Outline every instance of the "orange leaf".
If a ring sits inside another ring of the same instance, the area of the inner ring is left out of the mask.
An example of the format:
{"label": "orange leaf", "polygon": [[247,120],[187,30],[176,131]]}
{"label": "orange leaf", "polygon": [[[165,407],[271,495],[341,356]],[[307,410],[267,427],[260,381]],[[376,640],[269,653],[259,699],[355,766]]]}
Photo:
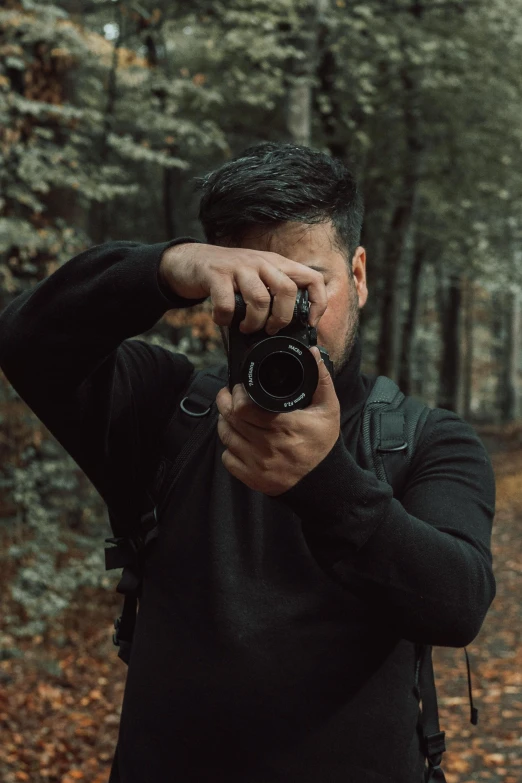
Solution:
{"label": "orange leaf", "polygon": [[469,771],[470,767],[469,763],[463,759],[455,758],[457,759],[452,760],[451,767],[451,771],[460,772],[465,772]]}
{"label": "orange leaf", "polygon": [[505,760],[505,755],[500,753],[493,753],[489,754],[486,754],[484,758],[485,763],[489,766],[493,765],[502,764]]}

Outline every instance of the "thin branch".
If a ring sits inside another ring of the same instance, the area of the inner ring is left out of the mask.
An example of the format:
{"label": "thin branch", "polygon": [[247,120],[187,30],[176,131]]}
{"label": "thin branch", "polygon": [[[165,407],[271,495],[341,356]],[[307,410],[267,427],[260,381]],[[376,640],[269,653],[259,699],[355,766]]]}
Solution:
{"label": "thin branch", "polygon": [[484,6],[484,0],[463,0],[463,3],[458,0],[439,0],[439,2],[431,2],[423,4],[418,0],[414,0],[410,3],[390,2],[386,0],[365,0],[365,5],[375,6],[383,11],[383,15],[389,10],[394,11],[411,13],[419,16],[424,12],[447,8],[452,8],[460,12],[465,12],[470,6]]}

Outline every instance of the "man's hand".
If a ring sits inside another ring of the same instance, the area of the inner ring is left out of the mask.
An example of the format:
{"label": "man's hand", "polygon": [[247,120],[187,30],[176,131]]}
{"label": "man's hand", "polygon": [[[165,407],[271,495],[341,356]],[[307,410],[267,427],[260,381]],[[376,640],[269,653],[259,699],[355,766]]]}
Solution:
{"label": "man's hand", "polygon": [[242,384],[236,384],[231,395],[227,387],[220,390],[216,397],[217,406],[220,414],[217,427],[219,436],[226,448],[222,456],[223,463],[230,473],[252,489],[274,497],[283,493],[299,482],[301,478],[313,470],[330,452],[340,435],[340,406],[331,376],[322,360],[318,349],[313,347],[312,352],[318,362],[319,380],[312,402],[308,407],[287,413],[274,413],[263,410],[249,398]]}

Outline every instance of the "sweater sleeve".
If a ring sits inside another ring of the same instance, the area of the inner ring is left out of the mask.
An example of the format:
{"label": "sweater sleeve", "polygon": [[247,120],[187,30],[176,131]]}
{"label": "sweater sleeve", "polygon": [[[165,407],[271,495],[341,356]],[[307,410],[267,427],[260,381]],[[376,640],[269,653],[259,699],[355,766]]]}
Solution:
{"label": "sweater sleeve", "polygon": [[8,380],[23,400],[74,459],[107,503],[117,497],[119,509],[132,511],[143,487],[163,424],[186,386],[194,368],[185,356],[138,340],[126,339],[149,331],[168,309],[187,307],[205,301],[184,299],[160,286],[159,266],[163,252],[174,244],[199,241],[188,236],[164,243],[147,244],[125,241],[110,242],[87,249],[64,264],[50,276],[16,298],[0,313],[0,366]]}
{"label": "sweater sleeve", "polygon": [[421,443],[416,449],[401,502],[393,496],[392,487],[358,465],[340,437],[325,459],[292,488],[278,497],[301,518],[305,537],[312,554],[332,579],[373,606],[401,637],[416,643],[454,647],[467,646],[477,635],[496,593],[490,545],[495,508],[495,479],[490,459],[482,443],[471,426],[452,411],[436,408],[429,413]]}

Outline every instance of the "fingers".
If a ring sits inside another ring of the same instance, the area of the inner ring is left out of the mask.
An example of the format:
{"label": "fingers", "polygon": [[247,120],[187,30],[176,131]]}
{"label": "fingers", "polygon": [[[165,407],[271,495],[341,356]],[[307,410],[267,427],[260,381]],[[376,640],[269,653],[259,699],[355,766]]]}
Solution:
{"label": "fingers", "polygon": [[[250,333],[263,329],[266,325],[274,328],[272,333],[285,326],[290,322],[293,316],[297,290],[297,285],[283,273],[274,266],[268,265],[261,272],[251,269],[238,270],[236,278],[246,304],[246,315],[240,326],[241,332]],[[271,293],[274,298],[270,315]],[[271,333],[270,329],[266,330]]]}
{"label": "fingers", "polygon": [[239,287],[235,286],[231,275],[223,272],[218,278],[214,278],[210,293],[212,304],[212,318],[215,323],[220,326],[229,326],[232,320],[235,309],[235,294]]}
{"label": "fingers", "polygon": [[[298,288],[308,289],[310,306],[309,323],[314,326],[326,310],[327,304],[326,288],[322,274],[302,264],[295,262],[273,253],[267,253],[271,258],[257,269],[246,267],[237,271],[236,279],[247,307],[246,316],[240,327],[242,331],[249,333],[265,328],[269,334],[273,334],[289,325],[293,318]],[[271,296],[273,297],[272,306],[270,312]]]}
{"label": "fingers", "polygon": [[240,325],[241,332],[250,333],[266,328],[269,334],[273,334],[289,325],[293,319],[298,289],[307,289],[310,306],[309,323],[314,327],[327,308],[327,295],[323,274],[301,263],[293,261],[276,253],[239,248],[226,248],[215,248],[209,252],[211,262],[202,274],[207,281],[213,308],[212,317],[215,323],[221,326],[230,326],[235,312],[235,293],[240,292],[246,304],[246,315]]}

